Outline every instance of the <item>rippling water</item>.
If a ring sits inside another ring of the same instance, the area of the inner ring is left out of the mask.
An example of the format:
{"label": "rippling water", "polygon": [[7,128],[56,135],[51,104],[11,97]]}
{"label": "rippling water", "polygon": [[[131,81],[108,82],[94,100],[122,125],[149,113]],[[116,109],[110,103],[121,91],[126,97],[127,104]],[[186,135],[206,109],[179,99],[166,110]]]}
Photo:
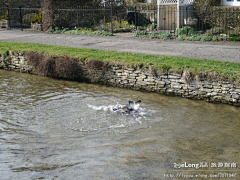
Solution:
{"label": "rippling water", "polygon": [[[231,173],[234,179],[239,179],[239,168],[234,165],[240,166],[240,155],[239,151],[240,143],[240,115],[239,108],[220,104],[212,104],[200,101],[196,101],[175,97],[170,97],[152,93],[142,92],[54,79],[32,75],[0,70],[0,180],[31,179],[60,179],[64,180],[87,179],[183,179],[188,175],[196,176],[189,179],[206,179],[205,174],[209,180],[211,174],[220,177],[219,173]],[[130,100],[136,100],[142,100],[141,108],[145,111],[139,114],[122,115],[113,113],[112,108],[119,104],[125,104]],[[196,168],[184,167],[174,169],[174,165],[203,163],[207,163],[208,167]],[[232,167],[227,167],[228,163]],[[213,167],[214,163],[218,166]]]}

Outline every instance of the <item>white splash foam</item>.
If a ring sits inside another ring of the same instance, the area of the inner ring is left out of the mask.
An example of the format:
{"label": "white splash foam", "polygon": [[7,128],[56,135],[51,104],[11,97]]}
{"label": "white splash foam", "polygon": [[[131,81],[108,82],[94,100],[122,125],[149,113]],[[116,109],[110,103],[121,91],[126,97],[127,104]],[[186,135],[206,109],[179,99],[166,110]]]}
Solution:
{"label": "white splash foam", "polygon": [[115,125],[109,126],[110,129],[121,128],[125,127],[127,125],[125,124],[117,124]]}
{"label": "white splash foam", "polygon": [[98,111],[103,110],[104,111],[108,111],[113,109],[113,106],[109,105],[110,106],[99,106],[89,105],[88,103],[88,107]]}

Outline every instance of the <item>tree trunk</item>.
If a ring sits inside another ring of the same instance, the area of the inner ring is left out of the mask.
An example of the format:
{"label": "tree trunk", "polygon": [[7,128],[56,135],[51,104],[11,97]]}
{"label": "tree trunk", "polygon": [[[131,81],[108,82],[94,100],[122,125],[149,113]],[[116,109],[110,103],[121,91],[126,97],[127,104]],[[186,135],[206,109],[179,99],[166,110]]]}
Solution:
{"label": "tree trunk", "polygon": [[55,15],[54,11],[55,11],[53,4],[53,0],[42,0],[41,3],[41,4],[43,11],[43,30],[46,31],[51,28],[54,28],[55,26],[54,20],[55,18],[54,13]]}

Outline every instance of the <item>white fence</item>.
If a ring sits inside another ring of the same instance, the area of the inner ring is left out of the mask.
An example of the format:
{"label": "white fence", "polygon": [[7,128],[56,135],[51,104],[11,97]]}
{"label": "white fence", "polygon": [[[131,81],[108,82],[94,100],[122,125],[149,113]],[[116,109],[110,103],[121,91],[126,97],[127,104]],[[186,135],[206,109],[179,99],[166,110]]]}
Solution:
{"label": "white fence", "polygon": [[184,5],[190,5],[194,3],[194,0],[157,0],[157,5],[172,5],[177,4],[181,6]]}

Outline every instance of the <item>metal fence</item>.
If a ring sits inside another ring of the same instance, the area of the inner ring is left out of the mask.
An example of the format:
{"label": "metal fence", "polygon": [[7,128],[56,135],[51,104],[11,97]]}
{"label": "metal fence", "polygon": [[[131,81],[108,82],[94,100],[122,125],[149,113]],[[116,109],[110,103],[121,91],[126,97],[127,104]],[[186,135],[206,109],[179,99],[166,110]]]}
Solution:
{"label": "metal fence", "polygon": [[[96,6],[98,7],[80,6],[70,8],[62,8],[54,10],[54,20],[55,26],[61,29],[64,28],[84,28],[95,29],[99,28],[108,31],[112,31],[114,27],[114,29],[120,28],[129,25],[125,21],[126,11],[121,7],[114,7],[110,6],[106,7]],[[34,17],[38,16],[40,8],[29,8],[17,7],[19,8],[0,7],[0,17],[7,13],[10,19],[10,28],[21,28],[22,30],[27,28],[31,28],[31,24]],[[44,14],[44,10],[43,11]]]}
{"label": "metal fence", "polygon": [[25,8],[19,7],[15,8],[11,7],[12,8],[6,7],[0,7],[0,15],[3,16],[7,14],[8,14],[9,22],[9,29],[14,28],[19,28],[23,29],[26,28],[30,28],[31,26],[31,22],[35,16],[37,16],[39,13],[39,9],[41,8]]}
{"label": "metal fence", "polygon": [[[190,27],[201,34],[207,33],[212,34],[226,34],[230,36],[240,36],[240,8],[226,8],[201,12],[196,10],[191,6],[182,6],[178,8],[175,6],[160,6],[158,9],[157,6],[136,6],[132,8],[126,8],[125,6],[89,7],[79,7],[57,9],[55,12],[55,25],[60,28],[71,28],[75,27],[90,28],[94,29],[98,28],[110,31],[118,32],[118,30],[128,29],[129,31],[138,29],[148,31],[160,31],[167,32],[178,35],[176,29],[186,27]],[[0,7],[0,17],[7,13],[8,13],[10,18],[10,28],[30,28],[33,18],[39,14],[39,8],[26,8],[20,7],[16,8]],[[186,32],[182,31],[182,33],[189,34],[188,28],[185,28]]]}
{"label": "metal fence", "polygon": [[55,22],[57,26],[61,28],[65,27],[70,28],[74,27],[91,28],[96,28],[98,27],[103,29],[111,29],[110,27],[108,28],[106,24],[111,24],[113,15],[112,12],[112,8],[98,7],[75,7],[77,8],[59,9],[55,11],[58,15],[58,16]]}

